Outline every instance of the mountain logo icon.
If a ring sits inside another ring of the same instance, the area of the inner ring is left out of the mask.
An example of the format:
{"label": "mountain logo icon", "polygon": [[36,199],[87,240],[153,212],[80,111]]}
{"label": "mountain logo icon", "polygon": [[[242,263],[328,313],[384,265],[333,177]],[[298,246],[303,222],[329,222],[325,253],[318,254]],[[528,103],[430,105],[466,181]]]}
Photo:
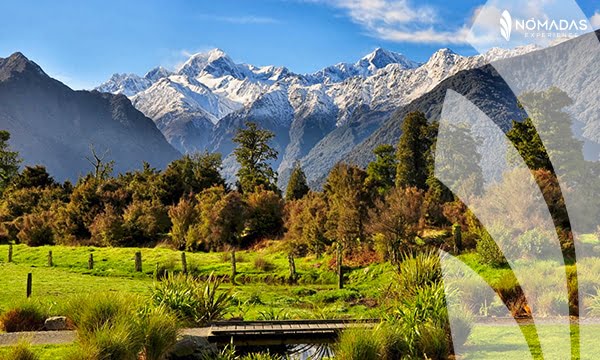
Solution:
{"label": "mountain logo icon", "polygon": [[513,23],[511,14],[506,10],[505,9],[501,16],[500,21],[500,27],[501,25],[500,32],[501,34],[506,41],[510,41],[512,30],[512,23]]}

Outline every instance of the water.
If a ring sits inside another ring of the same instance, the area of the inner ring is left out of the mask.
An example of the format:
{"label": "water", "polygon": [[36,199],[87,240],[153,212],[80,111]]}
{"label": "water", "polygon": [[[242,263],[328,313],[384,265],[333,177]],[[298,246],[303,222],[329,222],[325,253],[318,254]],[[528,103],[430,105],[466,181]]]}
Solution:
{"label": "water", "polygon": [[268,352],[271,354],[275,354],[287,356],[292,360],[320,360],[333,358],[333,350],[329,344],[301,344],[297,345],[264,346],[256,347],[236,347],[237,352],[241,354],[257,352]]}

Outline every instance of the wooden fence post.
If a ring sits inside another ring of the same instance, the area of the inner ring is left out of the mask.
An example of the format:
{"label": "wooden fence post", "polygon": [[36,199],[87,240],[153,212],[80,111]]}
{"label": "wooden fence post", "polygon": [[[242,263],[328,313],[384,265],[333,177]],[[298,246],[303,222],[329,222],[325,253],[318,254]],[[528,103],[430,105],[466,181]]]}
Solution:
{"label": "wooden fence post", "polygon": [[88,269],[91,270],[93,269],[94,265],[94,261],[93,254],[91,253],[89,254],[88,265]]}
{"label": "wooden fence post", "polygon": [[288,256],[290,275],[290,282],[295,284],[297,275],[296,274],[296,269],[295,262],[294,258],[292,254],[289,254]]}
{"label": "wooden fence post", "polygon": [[48,265],[49,267],[53,267],[53,260],[52,251],[49,251],[48,254]]}
{"label": "wooden fence post", "polygon": [[237,268],[236,255],[235,248],[232,248],[231,251],[231,266],[232,264],[231,283],[234,284],[235,284],[235,278],[237,274]]}
{"label": "wooden fence post", "polygon": [[140,251],[139,251],[135,253],[135,271],[138,272],[142,272],[142,255]]}
{"label": "wooden fence post", "polygon": [[343,263],[342,265],[343,259],[343,250],[341,244],[338,243],[337,250],[337,262],[338,282],[338,289],[343,289]]}
{"label": "wooden fence post", "polygon": [[181,256],[182,268],[182,272],[185,274],[187,274],[188,271],[187,266],[186,253],[182,251]]}
{"label": "wooden fence post", "polygon": [[460,254],[462,250],[462,237],[461,226],[458,224],[454,224],[452,228],[453,235],[454,241],[454,250],[455,254]]}
{"label": "wooden fence post", "polygon": [[13,252],[13,245],[11,244],[9,244],[8,255],[8,261],[9,263],[12,262]]}
{"label": "wooden fence post", "polygon": [[31,295],[32,291],[32,273],[28,273],[27,278],[27,287],[26,289],[27,297],[28,299]]}

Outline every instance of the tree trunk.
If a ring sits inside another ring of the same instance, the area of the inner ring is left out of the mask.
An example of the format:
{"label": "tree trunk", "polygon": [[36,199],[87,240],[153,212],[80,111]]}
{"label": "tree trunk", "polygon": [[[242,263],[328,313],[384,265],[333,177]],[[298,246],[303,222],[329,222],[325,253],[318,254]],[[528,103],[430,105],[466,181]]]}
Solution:
{"label": "tree trunk", "polygon": [[342,246],[338,243],[337,250],[337,262],[338,282],[338,287],[339,289],[343,289],[343,263],[342,265],[343,257],[343,251]]}
{"label": "tree trunk", "polygon": [[232,267],[231,282],[233,285],[235,282],[235,278],[237,274],[237,268],[236,259],[235,248],[232,248],[231,253],[231,263]]}

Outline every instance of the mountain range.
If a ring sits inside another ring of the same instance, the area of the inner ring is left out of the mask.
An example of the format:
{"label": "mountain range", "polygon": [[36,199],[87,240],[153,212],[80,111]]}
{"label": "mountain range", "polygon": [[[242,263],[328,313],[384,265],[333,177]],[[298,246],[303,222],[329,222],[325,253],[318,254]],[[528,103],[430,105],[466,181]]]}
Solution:
{"label": "mountain range", "polygon": [[[238,165],[231,156],[234,145],[231,141],[233,134],[247,121],[253,121],[275,133],[274,146],[279,153],[278,160],[272,164],[279,172],[280,186],[284,187],[293,164],[298,161],[305,168],[312,183],[317,184],[334,164],[345,157],[378,128],[397,110],[413,103],[436,88],[445,80],[465,70],[477,69],[491,62],[532,52],[537,47],[529,46],[508,50],[495,48],[482,55],[467,57],[456,54],[449,49],[440,49],[425,63],[415,62],[398,53],[379,48],[354,63],[339,63],[310,74],[296,74],[284,67],[268,66],[261,67],[236,63],[220,48],[194,55],[173,72],[157,66],[142,77],[134,74],[116,74],[95,89],[99,91],[127,95],[137,109],[153,120],[172,146],[184,154],[205,150],[220,153],[224,156],[224,174],[229,181],[233,180]],[[512,108],[509,113],[513,115],[517,110]]]}
{"label": "mountain range", "polygon": [[91,155],[91,146],[107,161],[114,160],[114,171],[121,172],[142,167],[144,160],[156,167],[161,168],[181,155],[170,146],[153,122],[134,107],[126,96],[94,91],[75,91],[49,76],[36,64],[17,52],[6,58],[0,58],[0,128],[11,133],[10,146],[18,151],[25,165],[43,164],[56,180],[75,180],[93,169],[85,157]]}
{"label": "mountain range", "polygon": [[[396,144],[401,134],[402,121],[407,113],[418,110],[424,112],[430,120],[438,120],[447,90],[451,89],[465,96],[506,131],[512,120],[522,119],[524,115],[512,90],[494,69],[515,67],[520,72],[514,77],[530,90],[543,90],[554,84],[567,91],[575,100],[569,110],[576,111],[574,130],[585,142],[586,159],[598,160],[600,152],[600,97],[595,80],[600,54],[588,50],[594,41],[581,37],[541,50],[534,47],[524,47],[511,50],[494,49],[483,55],[465,57],[446,49],[439,50],[425,63],[414,62],[400,54],[379,48],[354,63],[340,63],[310,74],[296,74],[283,67],[268,66],[262,67],[236,63],[219,49],[192,56],[181,66],[172,71],[158,66],[144,75],[117,74],[93,91],[75,91],[49,76],[36,64],[19,52],[0,60],[0,128],[12,132],[11,146],[21,153],[25,165],[44,164],[57,180],[73,179],[92,170],[86,159],[92,146],[116,161],[115,172],[123,172],[142,167],[143,160],[160,169],[182,154],[206,150],[224,155],[224,176],[233,183],[238,165],[232,155],[234,133],[248,121],[253,121],[275,133],[273,145],[280,155],[272,164],[279,172],[279,185],[284,188],[294,163],[299,162],[305,171],[311,187],[319,188],[333,165],[340,161],[366,166],[373,158],[373,149],[379,144]],[[547,70],[543,78],[528,70],[535,65]],[[486,170],[497,171],[501,164],[483,164]],[[560,66],[573,62],[576,66]],[[479,137],[490,137],[485,132]]]}

